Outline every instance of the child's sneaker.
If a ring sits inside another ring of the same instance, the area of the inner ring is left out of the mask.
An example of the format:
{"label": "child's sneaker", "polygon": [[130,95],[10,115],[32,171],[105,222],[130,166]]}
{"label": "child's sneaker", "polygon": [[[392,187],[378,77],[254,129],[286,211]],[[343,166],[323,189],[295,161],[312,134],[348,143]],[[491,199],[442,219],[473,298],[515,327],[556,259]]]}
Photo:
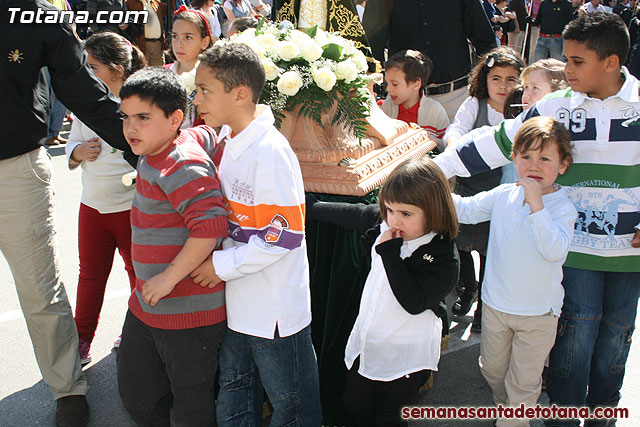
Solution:
{"label": "child's sneaker", "polygon": [[85,365],[91,362],[91,354],[90,350],[91,344],[82,340],[83,339],[79,339],[79,343],[78,350],[81,362],[81,365]]}
{"label": "child's sneaker", "polygon": [[113,348],[117,350],[120,347],[122,335],[121,335],[114,341]]}

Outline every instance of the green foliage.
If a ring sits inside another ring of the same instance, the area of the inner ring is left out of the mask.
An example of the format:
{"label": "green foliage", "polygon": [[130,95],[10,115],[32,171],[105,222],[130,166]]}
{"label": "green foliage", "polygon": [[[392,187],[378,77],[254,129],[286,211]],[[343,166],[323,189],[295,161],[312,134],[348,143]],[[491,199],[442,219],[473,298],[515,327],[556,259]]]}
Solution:
{"label": "green foliage", "polygon": [[323,57],[330,59],[334,61],[339,62],[342,55],[343,47],[334,43],[330,43],[323,46]]}
{"label": "green foliage", "polygon": [[318,25],[317,24],[312,27],[304,31],[304,32],[312,38],[315,38],[318,29]]}
{"label": "green foliage", "polygon": [[[326,92],[314,85],[300,90],[296,96],[290,98],[284,110],[292,111],[299,106],[299,116],[310,118],[322,126],[322,113],[329,111],[335,104],[336,110],[331,120],[331,125],[340,125],[360,140],[366,136],[366,119],[370,113],[370,96],[368,91],[366,78],[361,77],[350,83],[337,82],[333,90]],[[281,120],[276,119],[276,126],[280,126]]]}

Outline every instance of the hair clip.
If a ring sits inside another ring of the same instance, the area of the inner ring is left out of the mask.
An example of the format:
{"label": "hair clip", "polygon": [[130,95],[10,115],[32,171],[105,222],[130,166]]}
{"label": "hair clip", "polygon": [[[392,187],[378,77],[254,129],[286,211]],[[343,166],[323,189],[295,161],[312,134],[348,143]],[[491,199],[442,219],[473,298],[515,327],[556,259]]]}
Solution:
{"label": "hair clip", "polygon": [[496,58],[496,54],[492,54],[488,56],[485,61],[485,65],[489,68],[492,68],[495,64]]}

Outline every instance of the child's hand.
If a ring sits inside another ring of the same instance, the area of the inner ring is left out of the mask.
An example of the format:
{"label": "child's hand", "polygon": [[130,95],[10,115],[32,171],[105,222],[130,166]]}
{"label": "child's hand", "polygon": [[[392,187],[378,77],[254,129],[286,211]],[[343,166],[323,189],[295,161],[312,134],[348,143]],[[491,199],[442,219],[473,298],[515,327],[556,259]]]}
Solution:
{"label": "child's hand", "polygon": [[84,142],[76,147],[73,151],[71,155],[71,159],[79,163],[82,161],[86,161],[91,162],[95,161],[99,155],[101,151],[101,145],[97,137],[96,137]]}
{"label": "child's hand", "polygon": [[222,280],[218,277],[215,271],[212,260],[212,254],[205,261],[190,274],[194,281],[202,287],[209,286],[207,287],[212,288],[219,284]]}
{"label": "child's hand", "polygon": [[540,182],[533,178],[521,178],[515,183],[518,185],[523,187],[525,194],[525,200],[529,205],[532,213],[538,212],[544,208],[542,201],[542,186]]}
{"label": "child's hand", "polygon": [[631,243],[632,247],[636,248],[640,248],[640,230],[637,230],[635,234],[631,241]]}
{"label": "child's hand", "polygon": [[382,235],[379,243],[383,243],[390,240],[401,237],[399,230],[392,228],[388,228]]}
{"label": "child's hand", "polygon": [[159,300],[168,295],[174,288],[176,284],[166,278],[165,273],[161,273],[154,276],[144,283],[142,290],[142,297],[144,302],[152,306],[156,306]]}

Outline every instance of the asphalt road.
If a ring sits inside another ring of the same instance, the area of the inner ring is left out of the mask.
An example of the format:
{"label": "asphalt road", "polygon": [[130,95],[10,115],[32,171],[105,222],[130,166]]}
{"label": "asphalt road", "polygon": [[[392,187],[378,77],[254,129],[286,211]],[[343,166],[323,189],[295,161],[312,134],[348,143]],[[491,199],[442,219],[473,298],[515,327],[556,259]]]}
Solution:
{"label": "asphalt road", "polygon": [[[19,306],[11,274],[4,258],[0,254],[0,426],[54,426],[55,405],[48,389],[42,380],[34,358],[31,344]],[[108,284],[100,322],[92,348],[93,361],[84,368],[91,386],[88,396],[92,412],[90,426],[133,426],[121,405],[117,390],[115,367],[115,354],[112,350],[113,341],[120,334],[129,292],[128,280],[121,260],[117,254]],[[477,363],[479,352],[479,335],[469,333],[471,317],[459,318],[453,326],[450,349],[443,354],[434,387],[424,395],[421,403],[430,406],[492,406],[490,390],[482,378]],[[58,236],[62,276],[69,296],[74,307],[78,269],[77,236],[77,217],[81,190],[80,171],[68,171],[63,147],[53,147],[48,150],[54,159]],[[630,420],[618,420],[618,426],[629,427],[640,426],[640,346],[632,345],[620,406],[630,408]],[[491,426],[493,421],[475,421],[445,420],[427,424],[442,426]],[[540,404],[549,403],[545,393],[540,398]],[[542,426],[541,421],[533,421],[531,425]],[[421,425],[428,423],[423,421],[414,424]]]}

